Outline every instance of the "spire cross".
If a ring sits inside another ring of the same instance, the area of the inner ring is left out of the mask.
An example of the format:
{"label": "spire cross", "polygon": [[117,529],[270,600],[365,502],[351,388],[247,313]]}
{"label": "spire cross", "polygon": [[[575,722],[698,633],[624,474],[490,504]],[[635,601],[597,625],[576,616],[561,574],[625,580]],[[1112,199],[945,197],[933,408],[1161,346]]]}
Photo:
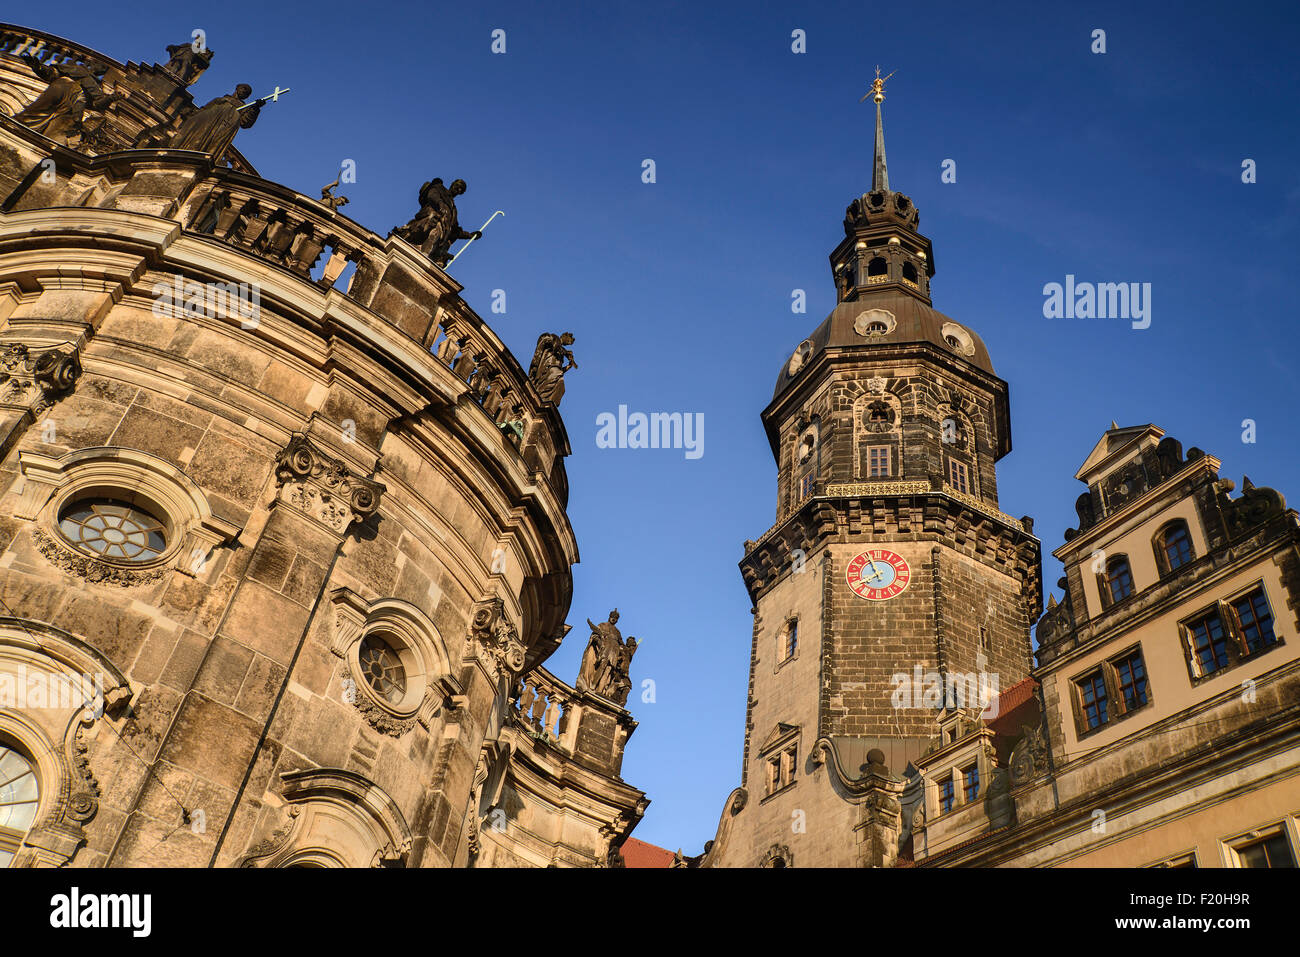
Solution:
{"label": "spire cross", "polygon": [[876,76],[872,83],[871,90],[861,98],[859,102],[863,102],[869,97],[873,98],[876,104],[882,103],[885,97],[884,85],[897,71],[893,71],[883,78],[880,75],[880,66],[875,67]]}

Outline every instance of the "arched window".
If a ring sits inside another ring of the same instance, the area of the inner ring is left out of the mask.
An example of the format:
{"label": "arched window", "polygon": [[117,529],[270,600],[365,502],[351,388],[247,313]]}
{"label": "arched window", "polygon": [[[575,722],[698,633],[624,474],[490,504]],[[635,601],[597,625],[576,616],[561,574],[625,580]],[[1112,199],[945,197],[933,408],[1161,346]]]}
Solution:
{"label": "arched window", "polygon": [[793,659],[797,651],[798,641],[798,624],[797,619],[789,619],[783,628],[779,637],[780,646],[779,651],[779,663]]}
{"label": "arched window", "polygon": [[20,752],[0,741],[0,868],[7,867],[13,859],[35,817],[39,802],[40,788],[34,764]]}
{"label": "arched window", "polygon": [[1186,521],[1178,520],[1165,526],[1156,536],[1155,547],[1157,561],[1163,573],[1167,574],[1190,562],[1195,557]]}
{"label": "arched window", "polygon": [[905,262],[902,270],[903,278],[908,281],[915,284],[918,280],[918,273],[915,265],[911,262]]}
{"label": "arched window", "polygon": [[1111,604],[1117,602],[1127,597],[1133,593],[1134,587],[1130,566],[1126,556],[1116,556],[1107,561],[1104,579]]}
{"label": "arched window", "polygon": [[867,271],[868,277],[883,276],[887,274],[887,263],[885,259],[881,257],[875,257],[869,261]]}

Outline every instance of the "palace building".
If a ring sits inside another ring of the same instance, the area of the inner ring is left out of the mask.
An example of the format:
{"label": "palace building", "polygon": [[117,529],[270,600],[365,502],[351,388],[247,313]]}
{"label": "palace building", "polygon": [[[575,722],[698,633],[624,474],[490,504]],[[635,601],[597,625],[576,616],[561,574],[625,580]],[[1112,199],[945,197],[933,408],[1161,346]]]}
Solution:
{"label": "palace building", "polygon": [[648,801],[619,775],[624,746],[637,724],[626,709],[626,669],[635,643],[601,624],[575,688],[543,667],[566,633],[577,547],[566,513],[568,439],[558,408],[573,337],[543,334],[527,373],[441,267],[460,230],[453,201],[465,184],[425,183],[413,220],[385,237],[345,217],[332,183],[318,199],[261,178],[232,142],[258,115],[246,85],[200,106],[187,88],[213,61],[213,51],[177,44],[166,64],[121,63],[73,42],[17,26],[0,26],[0,826],[0,866],[615,866]]}
{"label": "palace building", "polygon": [[693,863],[704,866],[1295,866],[1300,808],[1300,524],[1277,491],[1220,479],[1217,460],[1148,425],[1107,430],[1075,476],[1089,487],[1077,503],[1080,523],[1055,552],[1068,571],[1044,614],[1039,544],[1030,518],[1012,518],[998,498],[996,463],[1011,450],[1009,394],[977,332],[932,307],[934,255],[910,198],[890,187],[883,136],[883,81],[878,78],[871,189],[848,206],[844,239],[829,256],[839,304],[783,364],[763,420],[777,466],[776,524],[746,546],[740,569],[755,610],[741,782],[725,803],[715,838]]}

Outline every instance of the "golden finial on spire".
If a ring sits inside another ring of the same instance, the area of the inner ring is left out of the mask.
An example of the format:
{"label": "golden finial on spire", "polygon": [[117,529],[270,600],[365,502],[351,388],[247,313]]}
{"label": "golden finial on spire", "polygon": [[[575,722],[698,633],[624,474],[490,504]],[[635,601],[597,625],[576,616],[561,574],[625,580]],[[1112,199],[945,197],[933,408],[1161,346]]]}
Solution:
{"label": "golden finial on spire", "polygon": [[873,98],[875,103],[879,104],[882,103],[885,97],[884,85],[886,81],[892,77],[897,71],[893,71],[883,78],[880,75],[880,67],[876,66],[876,76],[872,83],[871,90],[861,98],[859,102],[863,102],[869,97]]}

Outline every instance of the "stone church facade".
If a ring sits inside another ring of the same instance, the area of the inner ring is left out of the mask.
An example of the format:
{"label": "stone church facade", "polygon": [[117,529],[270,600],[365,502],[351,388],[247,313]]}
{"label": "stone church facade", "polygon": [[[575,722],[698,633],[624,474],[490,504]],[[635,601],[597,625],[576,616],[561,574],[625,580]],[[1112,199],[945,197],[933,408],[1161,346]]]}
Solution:
{"label": "stone church facade", "polygon": [[1031,519],[1006,515],[998,498],[996,464],[1011,448],[1009,395],[976,331],[932,308],[933,252],[909,197],[890,188],[883,138],[883,81],[877,79],[873,184],[846,212],[844,239],[829,256],[839,303],[784,364],[762,418],[778,468],[776,524],[746,546],[740,569],[755,610],[741,777],[697,866],[1295,866],[1300,812],[1300,524],[1277,491],[1220,479],[1215,457],[1183,446],[1154,425],[1108,429],[1076,475],[1089,489],[1077,501],[1080,523],[1056,552],[1068,571],[1044,614],[1039,544]]}
{"label": "stone church facade", "polygon": [[544,334],[527,373],[440,267],[449,242],[466,235],[455,222],[456,184],[426,183],[413,221],[384,237],[344,217],[331,183],[318,199],[261,178],[231,141],[257,118],[245,87],[201,106],[187,90],[214,55],[179,44],[166,64],[121,63],[73,42],[19,27],[0,26],[0,740],[0,866],[601,866],[612,862],[649,802],[618,773],[634,720],[623,706],[629,642],[595,631],[579,689],[543,667],[566,633],[577,547],[566,513],[568,436],[557,408],[572,337]]}

